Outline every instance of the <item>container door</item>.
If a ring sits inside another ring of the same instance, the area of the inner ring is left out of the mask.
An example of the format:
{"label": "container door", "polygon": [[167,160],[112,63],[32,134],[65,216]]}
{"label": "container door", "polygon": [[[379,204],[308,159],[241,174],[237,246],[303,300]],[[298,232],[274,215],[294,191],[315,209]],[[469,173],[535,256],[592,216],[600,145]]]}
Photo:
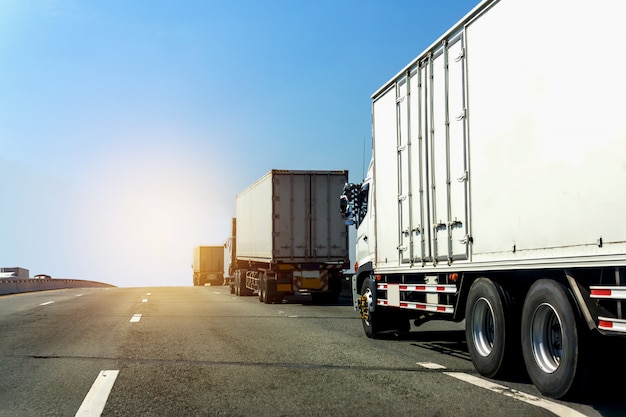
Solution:
{"label": "container door", "polygon": [[374,182],[376,188],[375,209],[375,231],[371,230],[376,236],[376,266],[381,267],[389,267],[398,266],[399,262],[400,222],[399,223],[398,142],[396,100],[396,86],[394,85],[373,102]]}
{"label": "container door", "polygon": [[434,52],[429,64],[430,72],[430,138],[429,137],[431,202],[430,210],[433,234],[432,243],[435,260],[451,262],[455,259],[467,259],[468,248],[467,233],[467,182],[465,96],[465,78],[463,33],[460,32]]}
{"label": "container door", "polygon": [[429,261],[431,257],[430,241],[431,231],[428,221],[427,150],[426,142],[429,137],[428,130],[428,85],[427,81],[429,67],[420,62],[415,68],[411,69],[409,80],[409,107],[410,145],[409,149],[410,175],[410,227],[412,251],[412,258],[414,263]]}
{"label": "container door", "polygon": [[410,119],[410,115],[409,84],[408,77],[404,77],[398,81],[396,89],[397,122],[398,184],[398,191],[399,243],[397,247],[399,254],[400,263],[407,264],[412,261],[411,248],[411,229],[410,214],[411,200],[410,185],[411,181],[410,172],[410,151],[411,141],[409,125]]}
{"label": "container door", "polygon": [[308,179],[304,174],[286,173],[275,173],[273,180],[273,220],[274,225],[272,238],[274,242],[273,247],[275,258],[302,258],[309,255],[309,228],[310,202],[310,187]]}
{"label": "container door", "polygon": [[339,211],[339,200],[337,196],[341,194],[343,187],[348,180],[347,176],[335,173],[325,174],[321,173],[310,175],[311,203],[311,245],[314,257],[330,261],[347,259],[349,257],[347,249],[348,245],[347,228],[341,216],[337,215]]}

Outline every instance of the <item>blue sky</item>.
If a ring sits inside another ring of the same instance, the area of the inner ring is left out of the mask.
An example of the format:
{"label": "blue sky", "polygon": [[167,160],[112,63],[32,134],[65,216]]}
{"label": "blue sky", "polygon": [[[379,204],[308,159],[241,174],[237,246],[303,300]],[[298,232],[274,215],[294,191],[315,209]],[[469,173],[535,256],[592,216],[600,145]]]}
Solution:
{"label": "blue sky", "polygon": [[167,1],[3,0],[0,7],[0,266],[18,266],[56,277],[103,281],[119,286],[192,285],[191,256],[194,245],[220,245],[227,239],[236,195],[271,169],[346,169],[354,183],[362,179],[371,154],[371,94],[478,4],[480,0],[365,0]]}

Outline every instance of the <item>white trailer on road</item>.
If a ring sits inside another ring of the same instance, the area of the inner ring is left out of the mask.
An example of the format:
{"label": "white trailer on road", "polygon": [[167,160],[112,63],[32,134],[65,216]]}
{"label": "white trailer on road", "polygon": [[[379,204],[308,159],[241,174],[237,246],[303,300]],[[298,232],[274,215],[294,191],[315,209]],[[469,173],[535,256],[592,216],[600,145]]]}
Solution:
{"label": "white trailer on road", "polygon": [[621,48],[626,42],[623,26],[623,2],[614,0],[591,4],[584,1],[484,0],[372,95],[372,160],[367,178],[362,184],[347,184],[341,199],[348,223],[356,225],[355,309],[359,310],[367,337],[376,337],[386,330],[408,331],[412,319],[417,325],[431,319],[466,321],[466,342],[475,368],[484,376],[495,377],[523,362],[532,381],[544,395],[559,398],[581,392],[588,381],[591,335],[626,335],[626,222],[622,221],[626,194],[626,59]]}
{"label": "white trailer on road", "polygon": [[340,295],[342,272],[349,267],[348,229],[343,220],[337,198],[348,178],[348,171],[340,170],[331,171],[272,170],[236,196],[236,231],[234,263],[234,277],[231,281],[231,292],[239,295],[258,294],[259,300],[266,303],[281,302],[284,296],[299,293],[310,293],[314,300],[325,301],[336,301]]}

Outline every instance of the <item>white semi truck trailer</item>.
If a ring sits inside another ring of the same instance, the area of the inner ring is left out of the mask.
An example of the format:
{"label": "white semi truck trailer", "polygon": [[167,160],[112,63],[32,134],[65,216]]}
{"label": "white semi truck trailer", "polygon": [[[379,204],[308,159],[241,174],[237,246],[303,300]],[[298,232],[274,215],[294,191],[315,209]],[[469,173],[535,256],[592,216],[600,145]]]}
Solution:
{"label": "white semi truck trailer", "polygon": [[431,319],[465,321],[467,347],[476,370],[485,377],[496,377],[522,363],[536,387],[546,396],[562,398],[580,393],[588,379],[593,341],[606,335],[626,335],[626,222],[622,220],[626,198],[626,59],[621,48],[626,44],[621,1],[607,1],[592,4],[582,1],[484,0],[372,95],[372,159],[367,177],[362,184],[346,184],[341,200],[347,223],[356,225],[355,305],[367,336],[374,338],[388,330],[408,331],[412,320],[417,325]]}
{"label": "white semi truck trailer", "polygon": [[281,302],[284,296],[299,293],[309,293],[315,301],[335,301],[340,296],[342,272],[349,267],[348,229],[340,212],[340,203],[337,198],[348,178],[348,171],[320,171],[272,170],[236,196],[236,223],[232,223],[235,233],[234,245],[231,249],[232,265],[231,292],[237,295],[257,294],[260,301],[266,303]]}

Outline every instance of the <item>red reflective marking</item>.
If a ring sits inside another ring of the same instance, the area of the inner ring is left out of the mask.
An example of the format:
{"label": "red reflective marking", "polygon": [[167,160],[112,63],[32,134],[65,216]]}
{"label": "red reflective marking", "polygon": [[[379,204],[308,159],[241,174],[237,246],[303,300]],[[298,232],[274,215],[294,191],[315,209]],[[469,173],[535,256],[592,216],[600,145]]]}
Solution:
{"label": "red reflective marking", "polygon": [[423,291],[427,288],[424,286],[416,286],[416,290],[419,291]]}
{"label": "red reflective marking", "polygon": [[417,304],[416,307],[418,309],[426,309],[426,305],[421,304]]}
{"label": "red reflective marking", "polygon": [[439,311],[444,311],[447,309],[444,307],[438,306],[437,309]]}
{"label": "red reflective marking", "polygon": [[610,289],[592,289],[591,292],[592,295],[601,296],[611,296],[612,293]]}
{"label": "red reflective marking", "polygon": [[408,286],[404,285],[400,285],[399,288],[401,290],[407,290],[408,288]]}
{"label": "red reflective marking", "polygon": [[408,303],[400,303],[400,307],[408,307]]}
{"label": "red reflective marking", "polygon": [[613,327],[613,323],[612,322],[600,320],[598,326],[602,328],[611,328]]}
{"label": "red reflective marking", "polygon": [[439,287],[436,287],[436,291],[441,291],[439,292],[445,291],[445,287],[441,286],[437,286]]}

